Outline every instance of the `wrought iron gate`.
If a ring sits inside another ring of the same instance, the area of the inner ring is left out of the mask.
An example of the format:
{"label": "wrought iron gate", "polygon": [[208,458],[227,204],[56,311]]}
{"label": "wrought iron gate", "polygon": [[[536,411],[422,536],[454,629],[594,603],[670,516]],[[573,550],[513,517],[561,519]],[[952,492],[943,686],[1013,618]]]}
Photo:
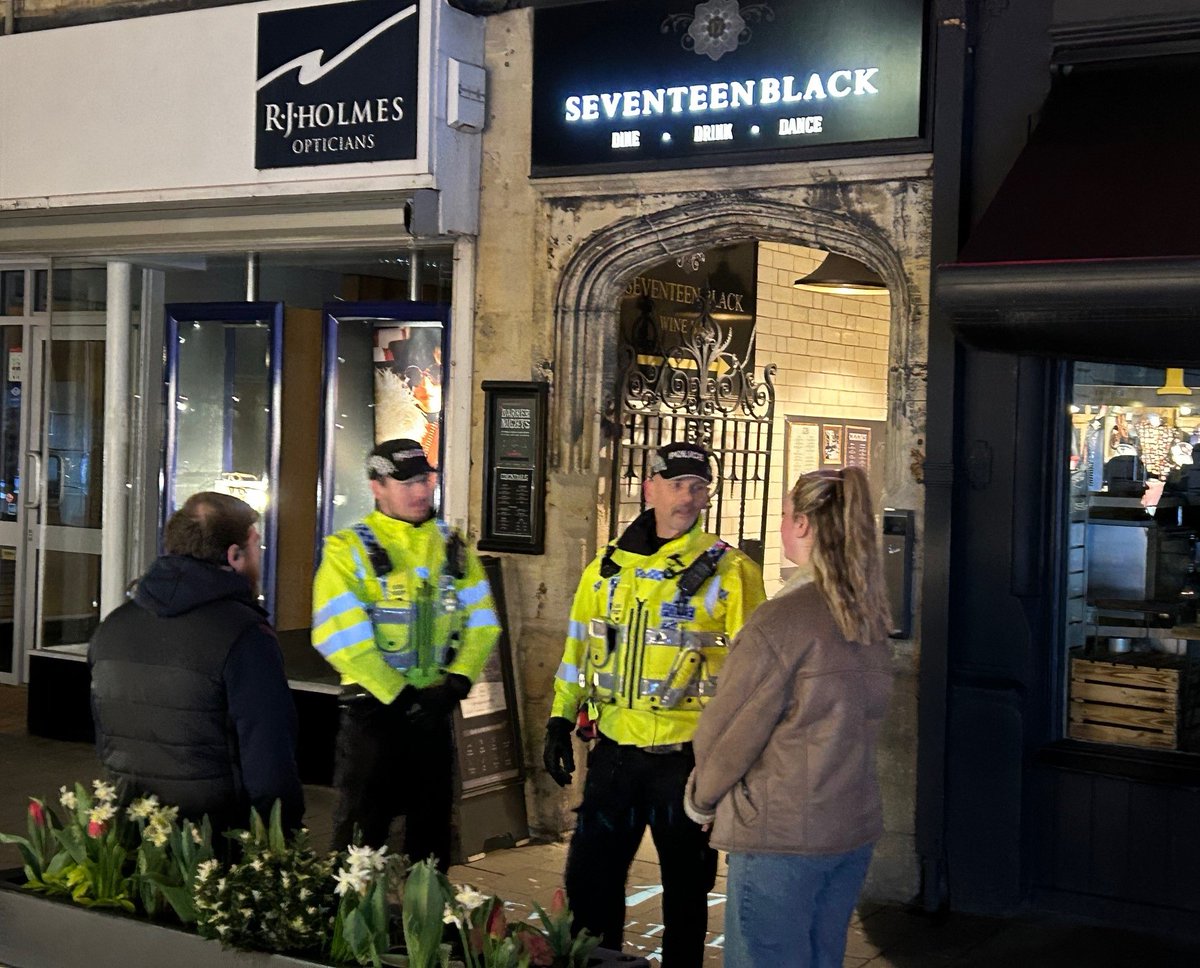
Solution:
{"label": "wrought iron gate", "polygon": [[611,537],[621,532],[644,508],[641,484],[648,476],[651,457],[657,448],[674,440],[700,443],[712,452],[715,462],[715,495],[705,515],[705,529],[719,534],[762,564],[767,519],[775,395],[774,384],[775,364],[764,367],[761,382],[752,373],[755,332],[751,332],[745,361],[729,350],[733,332],[713,318],[708,298],[695,303],[696,323],[678,344],[666,348],[651,298],[639,300],[639,316],[631,337],[620,345],[616,419],[620,426],[620,439],[614,462],[611,510]]}

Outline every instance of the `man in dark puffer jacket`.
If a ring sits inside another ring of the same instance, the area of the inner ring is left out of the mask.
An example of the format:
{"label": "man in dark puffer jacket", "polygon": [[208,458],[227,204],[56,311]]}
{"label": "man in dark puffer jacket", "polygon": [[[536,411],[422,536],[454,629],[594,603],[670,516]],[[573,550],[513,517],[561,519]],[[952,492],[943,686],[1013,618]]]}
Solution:
{"label": "man in dark puffer jacket", "polygon": [[92,704],[100,760],[113,778],[123,782],[130,796],[152,793],[164,804],[178,804],[182,816],[197,820],[208,813],[215,832],[247,825],[251,805],[266,819],[275,800],[280,798],[285,829],[300,827],[305,804],[295,762],[296,716],[276,636],[257,600],[261,558],[256,511],[243,501],[214,491],[192,495],[167,523],[164,536],[165,552],[139,581],[131,599],[107,616],[91,638]]}

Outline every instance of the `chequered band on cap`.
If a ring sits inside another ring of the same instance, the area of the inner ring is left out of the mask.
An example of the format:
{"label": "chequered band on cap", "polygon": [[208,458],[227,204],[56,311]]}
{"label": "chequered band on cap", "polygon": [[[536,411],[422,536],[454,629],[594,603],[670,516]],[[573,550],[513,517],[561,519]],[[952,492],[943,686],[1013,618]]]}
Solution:
{"label": "chequered band on cap", "polygon": [[702,446],[685,442],[674,442],[659,448],[651,459],[649,467],[652,475],[660,475],[667,479],[686,477],[695,477],[712,482],[712,469],[710,455]]}
{"label": "chequered band on cap", "polygon": [[382,442],[373,449],[366,459],[366,468],[369,478],[374,480],[389,478],[404,481],[435,471],[418,441],[407,439],[394,439]]}

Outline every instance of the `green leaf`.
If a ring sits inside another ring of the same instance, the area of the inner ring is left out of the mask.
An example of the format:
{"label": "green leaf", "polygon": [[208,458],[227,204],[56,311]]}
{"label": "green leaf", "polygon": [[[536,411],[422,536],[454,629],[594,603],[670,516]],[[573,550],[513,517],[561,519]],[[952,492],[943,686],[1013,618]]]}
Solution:
{"label": "green leaf", "polygon": [[271,850],[281,854],[286,848],[286,840],[281,821],[281,801],[278,797],[273,803],[270,815],[268,842]]}
{"label": "green leaf", "polygon": [[448,886],[432,861],[426,860],[414,864],[404,885],[402,919],[405,941],[409,953],[411,968],[434,968],[441,961],[439,952],[443,927],[442,917],[447,899],[450,895]]}

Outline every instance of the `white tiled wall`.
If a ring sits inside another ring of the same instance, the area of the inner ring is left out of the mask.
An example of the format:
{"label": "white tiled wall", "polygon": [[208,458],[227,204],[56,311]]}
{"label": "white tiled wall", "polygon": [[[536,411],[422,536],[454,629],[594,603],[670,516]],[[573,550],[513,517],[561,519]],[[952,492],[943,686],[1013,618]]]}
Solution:
{"label": "white tiled wall", "polygon": [[[778,530],[783,497],[792,482],[783,482],[786,416],[793,415],[819,416],[847,420],[886,421],[890,310],[890,296],[828,296],[792,287],[795,280],[811,272],[826,255],[821,251],[788,244],[761,242],[758,263],[756,376],[770,363],[777,364],[775,421],[764,569],[768,595],[779,587],[780,568],[789,564],[781,558]],[[761,503],[748,501],[747,514],[761,513]]]}

